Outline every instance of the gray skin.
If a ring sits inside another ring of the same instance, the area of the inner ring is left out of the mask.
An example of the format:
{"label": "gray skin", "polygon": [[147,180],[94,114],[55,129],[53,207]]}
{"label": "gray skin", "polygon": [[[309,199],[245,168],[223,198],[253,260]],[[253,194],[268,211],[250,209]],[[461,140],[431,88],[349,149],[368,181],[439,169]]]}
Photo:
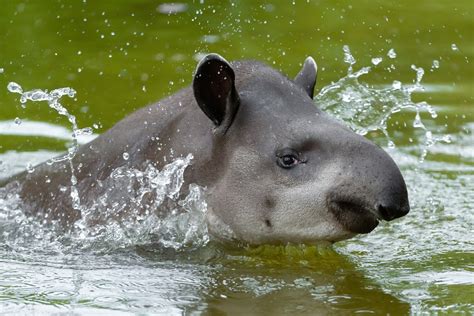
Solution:
{"label": "gray skin", "polygon": [[[355,133],[317,108],[312,99],[317,73],[316,62],[309,56],[296,78],[291,80],[266,65],[252,61],[240,61],[229,63],[218,54],[209,54],[198,64],[192,86],[130,115],[93,141],[81,147],[73,160],[76,169],[77,187],[82,203],[90,203],[106,190],[97,183],[106,179],[115,168],[125,165],[140,169],[151,163],[160,169],[172,159],[192,153],[195,158],[184,174],[185,184],[196,183],[207,188],[206,198],[209,208],[206,214],[209,230],[217,239],[234,239],[252,244],[309,243],[343,240],[359,233],[367,233],[373,230],[380,220],[391,220],[408,214],[409,204],[405,182],[397,166],[388,154],[371,142]],[[48,218],[57,220],[68,226],[81,217],[80,211],[72,209],[69,189],[61,193],[60,186],[70,186],[70,171],[68,163],[56,163],[51,166],[42,163],[32,174],[24,173],[12,179],[9,185],[17,185],[27,210],[32,213],[48,214]],[[123,160],[122,152],[129,152],[129,160]]]}

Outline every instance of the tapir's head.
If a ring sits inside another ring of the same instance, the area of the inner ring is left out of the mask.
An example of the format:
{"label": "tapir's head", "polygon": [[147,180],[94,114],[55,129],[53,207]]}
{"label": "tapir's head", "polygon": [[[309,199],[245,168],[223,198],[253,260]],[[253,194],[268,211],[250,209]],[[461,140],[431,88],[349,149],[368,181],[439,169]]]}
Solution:
{"label": "tapir's head", "polygon": [[312,99],[317,73],[316,62],[309,56],[293,81],[271,68],[256,62],[241,62],[229,63],[219,55],[209,54],[198,65],[193,83],[194,94],[198,105],[213,123],[213,167],[219,175],[214,184],[209,187],[209,222],[211,231],[218,236],[224,235],[224,226],[231,232],[233,237],[253,244],[270,243],[311,243],[321,241],[336,241],[348,238],[359,233],[367,233],[373,230],[381,220],[389,221],[407,214],[410,209],[405,182],[397,166],[387,153],[371,142],[355,133],[317,108]]}

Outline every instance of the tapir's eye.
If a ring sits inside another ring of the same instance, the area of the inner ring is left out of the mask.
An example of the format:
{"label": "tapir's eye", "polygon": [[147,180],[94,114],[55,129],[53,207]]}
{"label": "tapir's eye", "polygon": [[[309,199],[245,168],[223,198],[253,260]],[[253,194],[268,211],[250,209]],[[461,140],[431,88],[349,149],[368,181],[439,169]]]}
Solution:
{"label": "tapir's eye", "polygon": [[305,161],[299,157],[301,156],[295,151],[291,149],[285,149],[278,152],[277,153],[277,164],[282,168],[288,169],[293,167]]}

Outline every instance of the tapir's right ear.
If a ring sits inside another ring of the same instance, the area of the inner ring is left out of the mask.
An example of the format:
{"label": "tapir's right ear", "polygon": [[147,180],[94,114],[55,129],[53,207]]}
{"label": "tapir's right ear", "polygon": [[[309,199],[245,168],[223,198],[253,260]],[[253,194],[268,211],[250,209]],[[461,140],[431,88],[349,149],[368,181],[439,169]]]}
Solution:
{"label": "tapir's right ear", "polygon": [[238,94],[235,88],[235,75],[231,66],[224,58],[217,54],[209,54],[202,59],[199,63],[196,70],[193,82],[193,89],[195,98],[202,111],[215,123],[217,132],[225,133],[232,123],[239,106],[239,99]]}
{"label": "tapir's right ear", "polygon": [[302,88],[307,93],[310,98],[313,98],[314,88],[316,83],[317,75],[317,65],[313,58],[309,56],[305,61],[302,68],[293,81]]}

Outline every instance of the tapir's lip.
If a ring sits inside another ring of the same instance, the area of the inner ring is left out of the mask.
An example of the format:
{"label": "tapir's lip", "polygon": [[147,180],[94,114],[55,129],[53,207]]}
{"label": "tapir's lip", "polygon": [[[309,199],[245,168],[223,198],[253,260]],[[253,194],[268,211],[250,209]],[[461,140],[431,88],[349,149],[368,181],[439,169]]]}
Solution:
{"label": "tapir's lip", "polygon": [[370,232],[378,226],[379,218],[374,214],[378,214],[374,209],[362,201],[354,198],[339,197],[331,197],[327,203],[329,211],[335,216],[338,221],[344,228],[353,233],[365,234]]}

